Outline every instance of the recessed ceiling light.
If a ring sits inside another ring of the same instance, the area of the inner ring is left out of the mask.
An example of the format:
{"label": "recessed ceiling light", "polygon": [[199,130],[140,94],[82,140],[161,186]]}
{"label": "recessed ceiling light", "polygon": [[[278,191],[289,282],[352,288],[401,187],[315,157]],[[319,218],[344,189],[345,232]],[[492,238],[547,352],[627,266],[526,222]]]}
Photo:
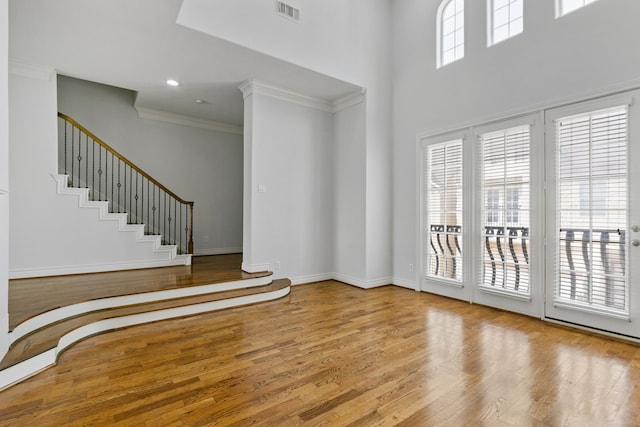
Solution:
{"label": "recessed ceiling light", "polygon": [[167,85],[172,86],[179,86],[179,82],[175,80],[171,79],[168,79],[166,82]]}
{"label": "recessed ceiling light", "polygon": [[198,104],[204,104],[205,102],[205,101],[201,99],[197,99],[194,101]]}

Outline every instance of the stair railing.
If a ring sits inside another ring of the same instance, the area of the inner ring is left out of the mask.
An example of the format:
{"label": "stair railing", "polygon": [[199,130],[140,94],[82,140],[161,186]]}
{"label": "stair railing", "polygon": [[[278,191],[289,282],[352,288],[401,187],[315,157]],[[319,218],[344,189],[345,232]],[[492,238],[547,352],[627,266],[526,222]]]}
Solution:
{"label": "stair railing", "polygon": [[145,224],[145,234],[162,235],[163,244],[177,245],[179,254],[193,254],[193,202],[182,199],[74,120],[59,112],[59,172],[69,176],[69,186],[79,188],[90,188],[89,199],[96,201],[109,201],[109,212],[127,214],[128,224]]}

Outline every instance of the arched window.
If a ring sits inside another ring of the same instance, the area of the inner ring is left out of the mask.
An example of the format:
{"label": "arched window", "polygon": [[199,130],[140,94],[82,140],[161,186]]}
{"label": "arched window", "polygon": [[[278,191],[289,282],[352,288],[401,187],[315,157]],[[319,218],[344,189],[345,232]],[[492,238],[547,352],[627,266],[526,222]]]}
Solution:
{"label": "arched window", "polygon": [[439,6],[437,18],[437,66],[440,67],[464,57],[464,0],[444,0]]}
{"label": "arched window", "polygon": [[597,0],[556,0],[556,16],[559,17],[592,3]]}
{"label": "arched window", "polygon": [[490,46],[512,37],[523,32],[523,23],[524,19],[523,12],[523,0],[488,0],[488,46]]}

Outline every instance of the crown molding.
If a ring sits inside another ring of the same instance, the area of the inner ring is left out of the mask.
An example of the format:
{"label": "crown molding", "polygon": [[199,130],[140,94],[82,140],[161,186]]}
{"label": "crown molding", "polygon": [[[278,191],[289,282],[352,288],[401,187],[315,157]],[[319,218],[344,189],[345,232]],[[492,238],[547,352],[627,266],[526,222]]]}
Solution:
{"label": "crown molding", "polygon": [[20,76],[38,80],[49,81],[56,72],[54,68],[24,62],[13,58],[9,58],[9,73]]}
{"label": "crown molding", "polygon": [[363,88],[360,90],[337,99],[333,102],[334,108],[334,113],[338,112],[350,107],[361,103],[365,100],[366,90],[367,89]]}
{"label": "crown molding", "polygon": [[362,102],[367,89],[364,88],[333,101],[328,101],[305,95],[271,85],[255,80],[246,80],[238,87],[242,92],[245,99],[254,94],[258,94],[281,100],[295,104],[331,113],[335,113],[344,109]]}
{"label": "crown molding", "polygon": [[203,119],[200,119],[188,116],[137,106],[134,106],[138,114],[139,118],[154,120],[169,123],[193,127],[233,134],[242,135],[243,133],[243,126]]}

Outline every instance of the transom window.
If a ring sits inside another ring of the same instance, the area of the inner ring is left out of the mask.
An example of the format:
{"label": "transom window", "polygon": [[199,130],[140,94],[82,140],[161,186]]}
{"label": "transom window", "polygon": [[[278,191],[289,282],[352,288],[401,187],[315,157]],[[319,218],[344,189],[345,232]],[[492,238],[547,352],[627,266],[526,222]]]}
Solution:
{"label": "transom window", "polygon": [[557,0],[557,16],[559,17],[581,8],[587,5],[596,1],[597,0]]}
{"label": "transom window", "polygon": [[489,28],[488,33],[488,45],[490,46],[500,42],[523,32],[523,0],[488,0],[488,24]]}
{"label": "transom window", "polygon": [[444,0],[439,7],[437,23],[438,27],[438,67],[448,64],[464,57],[464,0]]}

